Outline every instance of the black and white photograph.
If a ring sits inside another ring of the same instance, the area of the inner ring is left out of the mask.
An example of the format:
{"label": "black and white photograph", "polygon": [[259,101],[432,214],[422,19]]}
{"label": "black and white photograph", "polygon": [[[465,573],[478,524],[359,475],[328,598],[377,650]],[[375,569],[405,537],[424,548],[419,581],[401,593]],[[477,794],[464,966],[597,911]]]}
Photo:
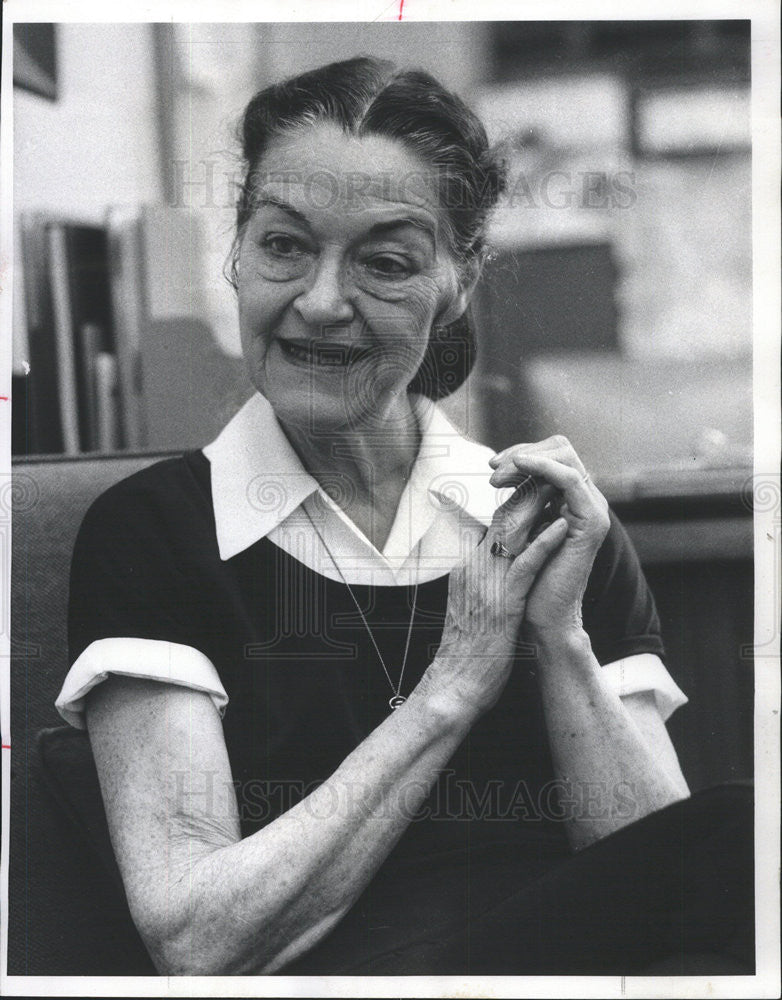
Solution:
{"label": "black and white photograph", "polygon": [[488,4],[485,11],[409,0],[383,5],[165,4],[153,11],[10,0],[4,4],[1,155],[4,468],[0,496],[2,571],[2,993],[13,995],[773,997],[779,992],[779,580],[782,503],[779,475],[779,16],[772,4]]}

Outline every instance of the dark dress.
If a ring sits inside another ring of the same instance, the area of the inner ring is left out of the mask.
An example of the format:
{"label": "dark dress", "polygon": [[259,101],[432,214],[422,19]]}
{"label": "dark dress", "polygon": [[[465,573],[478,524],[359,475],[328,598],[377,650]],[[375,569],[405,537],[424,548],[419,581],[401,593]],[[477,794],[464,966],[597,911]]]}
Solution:
{"label": "dark dress", "polygon": [[[265,538],[225,562],[218,556],[208,461],[200,450],[152,465],[109,489],[88,511],[76,542],[70,585],[69,658],[71,663],[95,640],[114,636],[168,640],[197,648],[213,662],[230,700],[222,723],[237,794],[242,836],[250,836],[309,793],[388,715],[389,685],[347,588],[305,566]],[[551,925],[576,927],[572,914],[563,921],[560,896],[536,888],[596,852],[593,847],[573,858],[565,837],[561,808],[579,792],[554,781],[532,647],[519,642],[516,666],[499,702],[477,722],[367,889],[334,933],[285,973],[363,973],[632,971],[605,967],[628,955],[626,945],[599,955],[592,949],[548,948],[553,929],[523,910],[533,898],[536,915],[551,901]],[[584,625],[601,665],[641,652],[664,655],[655,606],[626,533],[612,515],[611,528],[597,556],[584,601]],[[401,663],[414,588],[357,586],[352,587],[388,665]],[[402,694],[415,686],[437,650],[443,626],[448,580],[447,575],[420,585]],[[630,962],[643,963],[680,946],[660,931],[650,952],[648,927],[639,954],[630,950]],[[633,810],[630,790],[595,789],[603,808]],[[681,840],[663,844],[664,859],[653,854],[652,869],[672,867]],[[615,921],[603,915],[626,938],[628,916],[620,907]],[[608,852],[607,872],[616,868]],[[674,898],[682,885],[670,885]]]}

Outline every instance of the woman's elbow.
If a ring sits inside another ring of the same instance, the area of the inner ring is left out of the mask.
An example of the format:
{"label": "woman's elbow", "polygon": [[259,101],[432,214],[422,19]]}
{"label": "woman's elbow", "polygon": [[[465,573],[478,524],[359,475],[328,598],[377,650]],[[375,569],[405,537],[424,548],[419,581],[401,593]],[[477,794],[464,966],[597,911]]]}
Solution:
{"label": "woman's elbow", "polygon": [[243,913],[242,900],[219,894],[213,881],[206,883],[195,875],[191,866],[186,875],[177,880],[155,877],[129,879],[126,887],[131,916],[158,973],[169,976],[259,975],[277,973],[310,950],[331,932],[350,908],[350,900],[341,900],[338,905],[326,905],[306,890],[292,900],[269,899],[267,907],[253,906],[251,911]]}
{"label": "woman's elbow", "polygon": [[214,913],[212,908],[187,899],[186,905],[138,906],[132,911],[135,924],[159,975],[174,976],[257,975],[277,973],[309,950],[331,931],[344,913],[332,914],[303,930],[290,928],[285,932],[277,922],[241,927],[233,916],[229,921]]}
{"label": "woman's elbow", "polygon": [[[159,974],[167,976],[206,976],[239,974],[261,971],[250,967],[250,963],[237,961],[236,948],[232,948],[226,930],[209,918],[195,902],[187,899],[182,906],[168,899],[162,906],[154,902],[141,903],[131,907],[131,913],[138,932]],[[263,962],[263,955],[256,955],[253,960]]]}

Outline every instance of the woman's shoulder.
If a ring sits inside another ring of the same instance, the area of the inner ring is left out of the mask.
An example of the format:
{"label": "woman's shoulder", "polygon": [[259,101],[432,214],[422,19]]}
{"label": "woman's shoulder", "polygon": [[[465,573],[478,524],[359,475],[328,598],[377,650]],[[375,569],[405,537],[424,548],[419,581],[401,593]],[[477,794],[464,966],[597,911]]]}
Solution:
{"label": "woman's shoulder", "polygon": [[179,455],[153,460],[147,465],[114,483],[101,493],[89,506],[82,523],[82,529],[106,527],[111,530],[121,525],[126,535],[134,526],[147,525],[183,526],[211,518],[211,491],[208,461],[200,449],[194,449]]}

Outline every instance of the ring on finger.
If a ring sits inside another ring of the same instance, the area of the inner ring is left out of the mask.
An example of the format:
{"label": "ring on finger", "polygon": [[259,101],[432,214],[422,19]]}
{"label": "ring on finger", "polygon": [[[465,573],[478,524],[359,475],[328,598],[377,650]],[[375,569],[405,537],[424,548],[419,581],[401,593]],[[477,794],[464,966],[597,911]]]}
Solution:
{"label": "ring on finger", "polygon": [[496,539],[492,543],[490,549],[490,553],[494,556],[510,559],[515,559],[515,555],[500,541]]}

